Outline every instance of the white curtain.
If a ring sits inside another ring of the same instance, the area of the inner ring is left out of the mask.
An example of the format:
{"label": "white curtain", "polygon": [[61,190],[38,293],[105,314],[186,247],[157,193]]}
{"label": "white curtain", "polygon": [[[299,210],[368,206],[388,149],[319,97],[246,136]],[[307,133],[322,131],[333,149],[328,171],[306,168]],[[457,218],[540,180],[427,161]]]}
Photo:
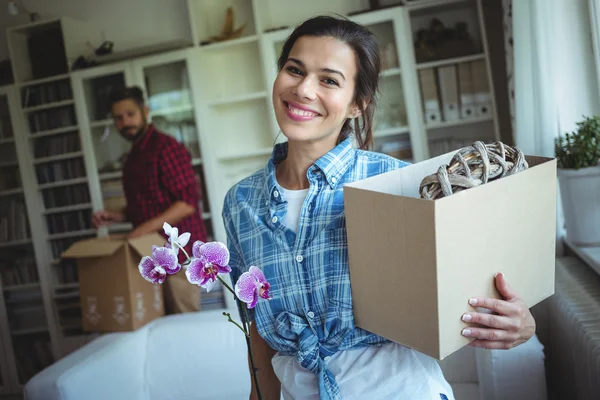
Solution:
{"label": "white curtain", "polygon": [[[512,0],[514,56],[515,123],[515,142],[525,153],[550,157],[554,157],[554,138],[559,134],[573,131],[576,127],[576,122],[580,121],[586,116],[599,115],[600,104],[595,60],[592,49],[591,20],[589,16],[590,0]],[[557,234],[558,244],[564,233],[560,199],[558,196]]]}

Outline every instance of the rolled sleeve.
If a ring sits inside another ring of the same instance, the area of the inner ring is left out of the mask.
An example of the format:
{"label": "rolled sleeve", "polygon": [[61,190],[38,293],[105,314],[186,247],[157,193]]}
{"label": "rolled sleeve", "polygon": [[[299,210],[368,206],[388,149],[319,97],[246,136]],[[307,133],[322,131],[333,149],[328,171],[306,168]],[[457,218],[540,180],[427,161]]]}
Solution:
{"label": "rolled sleeve", "polygon": [[167,189],[171,202],[179,201],[183,201],[197,209],[200,199],[198,185],[194,171],[191,162],[191,158],[189,153],[183,145],[177,143],[167,147],[161,152],[161,159],[159,162],[161,184]]}

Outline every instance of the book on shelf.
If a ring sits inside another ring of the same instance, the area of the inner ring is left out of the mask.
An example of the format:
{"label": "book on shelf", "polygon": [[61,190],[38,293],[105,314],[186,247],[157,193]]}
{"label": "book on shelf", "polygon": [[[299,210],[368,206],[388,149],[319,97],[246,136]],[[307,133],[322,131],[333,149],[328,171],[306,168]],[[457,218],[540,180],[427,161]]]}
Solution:
{"label": "book on shelf", "polygon": [[8,198],[0,199],[0,242],[7,242],[23,240],[27,239],[31,237],[27,215],[26,206],[22,197],[10,197]]}
{"label": "book on shelf", "polygon": [[85,177],[86,173],[83,158],[79,157],[80,158],[48,162],[36,166],[36,172],[38,183],[42,184]]}
{"label": "book on shelf", "polygon": [[22,89],[22,108],[28,108],[69,100],[73,98],[73,96],[69,78],[65,78],[64,80],[27,86]]}
{"label": "book on shelf", "polygon": [[75,231],[79,231],[91,229],[91,221],[92,215],[91,210],[87,209],[79,210],[53,214],[46,216],[48,231],[49,234],[54,234]]}
{"label": "book on shelf", "polygon": [[74,131],[47,137],[41,137],[36,140],[34,146],[34,154],[35,158],[44,158],[81,151],[81,146],[78,134],[78,131]]}
{"label": "book on shelf", "polygon": [[35,259],[31,256],[22,256],[14,258],[6,258],[0,259],[0,277],[3,287],[21,285],[39,282],[38,271],[35,263]]}
{"label": "book on shelf", "polygon": [[39,132],[63,128],[76,125],[77,121],[73,106],[63,106],[57,108],[32,112],[28,117],[29,129],[31,134],[34,135]]}
{"label": "book on shelf", "polygon": [[87,184],[76,184],[78,185],[64,186],[65,187],[51,188],[42,190],[42,195],[45,208],[48,209],[90,203],[90,196]]}

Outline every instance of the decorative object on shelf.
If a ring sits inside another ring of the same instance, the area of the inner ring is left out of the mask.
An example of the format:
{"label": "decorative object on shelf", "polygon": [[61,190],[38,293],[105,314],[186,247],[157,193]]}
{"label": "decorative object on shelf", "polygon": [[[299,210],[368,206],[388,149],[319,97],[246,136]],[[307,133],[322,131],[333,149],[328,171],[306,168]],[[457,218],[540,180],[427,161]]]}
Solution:
{"label": "decorative object on shelf", "polygon": [[577,128],[573,133],[558,136],[555,140],[555,155],[557,159],[559,185],[566,228],[567,240],[576,245],[600,245],[600,198],[600,119],[597,115],[592,117],[584,117],[584,120],[577,123]]}
{"label": "decorative object on shelf", "polygon": [[8,1],[7,8],[10,15],[15,16],[22,12],[26,13],[29,16],[30,22],[35,22],[40,20],[41,18],[39,14],[35,12],[30,12],[23,4],[20,0],[14,1]]}
{"label": "decorative object on shelf", "polygon": [[224,24],[220,35],[210,37],[210,40],[201,42],[200,44],[204,45],[216,42],[220,42],[234,39],[239,38],[242,34],[247,24],[243,24],[240,28],[234,29],[234,11],[233,7],[228,7],[226,11]]}
{"label": "decorative object on shelf", "polygon": [[[239,309],[244,311],[241,325],[234,321],[229,313],[223,312],[230,322],[239,328],[245,335],[252,370],[251,372],[256,390],[258,399],[263,400],[257,374],[259,370],[255,365],[251,342],[250,320],[247,310],[254,308],[260,298],[268,300],[272,298],[269,293],[270,287],[261,269],[255,266],[250,266],[249,270],[241,274],[233,289],[221,277],[231,272],[229,265],[230,254],[226,245],[220,242],[207,242],[195,241],[192,246],[193,256],[189,256],[184,248],[189,242],[191,233],[185,232],[180,235],[178,229],[165,222],[162,227],[169,240],[164,247],[153,246],[152,257],[143,257],[138,266],[141,275],[150,282],[156,284],[162,284],[168,275],[177,274],[181,269],[185,269],[185,275],[190,283],[203,287],[208,291],[212,289],[217,280],[229,291],[233,294]],[[179,264],[178,259],[179,249],[186,256],[186,260],[183,264]]]}
{"label": "decorative object on shelf", "polygon": [[95,49],[94,53],[98,56],[102,56],[104,55],[111,54],[113,50],[114,44],[112,41],[103,41],[99,47]]}
{"label": "decorative object on shelf", "polygon": [[506,176],[512,175],[527,169],[528,165],[523,154],[520,149],[506,145],[501,142],[486,145],[480,140],[471,145],[458,150],[448,165],[441,165],[436,174],[432,174],[423,178],[419,189],[421,198],[433,200],[448,196],[463,190],[479,186]]}
{"label": "decorative object on shelf", "polygon": [[421,29],[417,31],[414,45],[416,61],[422,62],[463,56],[476,53],[476,48],[475,43],[468,31],[468,26],[466,22],[458,22],[454,28],[447,28],[439,19],[435,18],[431,20],[429,29]]}

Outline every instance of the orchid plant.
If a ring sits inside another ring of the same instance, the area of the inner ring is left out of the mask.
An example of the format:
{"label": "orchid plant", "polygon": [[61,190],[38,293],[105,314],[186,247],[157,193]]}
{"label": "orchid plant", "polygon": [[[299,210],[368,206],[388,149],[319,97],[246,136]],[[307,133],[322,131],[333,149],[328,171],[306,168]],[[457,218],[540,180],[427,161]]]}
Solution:
{"label": "orchid plant", "polygon": [[[143,257],[138,266],[139,271],[145,279],[154,284],[163,284],[168,275],[177,274],[184,266],[186,277],[190,283],[203,287],[209,292],[215,284],[218,279],[223,286],[233,294],[238,305],[245,303],[246,307],[240,306],[239,308],[244,310],[245,317],[240,324],[234,321],[229,313],[223,311],[223,315],[243,332],[245,336],[252,368],[252,373],[259,400],[262,398],[252,351],[248,312],[247,310],[254,308],[260,298],[270,300],[271,296],[269,294],[270,286],[261,270],[255,266],[251,266],[248,271],[241,275],[233,288],[222,278],[232,271],[229,265],[230,254],[225,244],[218,242],[207,242],[195,241],[192,246],[192,256],[191,258],[184,248],[189,242],[191,235],[186,232],[180,235],[177,227],[172,227],[165,221],[163,229],[169,240],[163,247],[153,246],[152,255]],[[186,261],[179,265],[178,257],[180,249],[186,257]]]}

